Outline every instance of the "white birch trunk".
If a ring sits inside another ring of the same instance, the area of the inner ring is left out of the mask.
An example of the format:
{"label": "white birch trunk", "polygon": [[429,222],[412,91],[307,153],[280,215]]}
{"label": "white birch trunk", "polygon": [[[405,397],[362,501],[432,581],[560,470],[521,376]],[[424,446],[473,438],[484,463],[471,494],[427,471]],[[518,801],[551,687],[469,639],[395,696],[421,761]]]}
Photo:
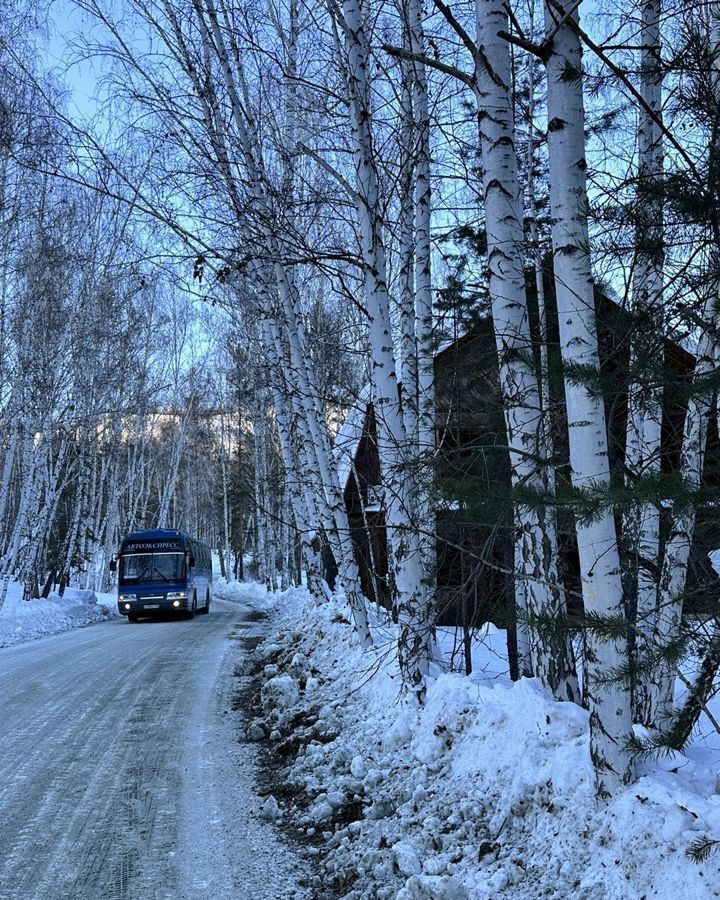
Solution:
{"label": "white birch trunk", "polygon": [[[478,43],[483,61],[476,74],[488,257],[488,281],[509,450],[513,489],[534,488],[541,493],[547,486],[543,471],[548,467],[548,449],[544,444],[543,411],[537,375],[532,360],[532,344],[525,286],[523,253],[524,243],[522,203],[514,141],[514,126],[510,92],[511,76],[509,45],[497,33],[507,28],[507,14],[502,0],[476,0]],[[519,628],[519,653],[526,635],[530,641],[530,656],[533,673],[561,700],[579,700],[579,693],[570,639],[563,621],[566,611],[564,591],[557,572],[558,551],[554,508],[515,501],[515,522],[518,533],[515,556],[521,566],[516,572],[529,621],[528,629]]]}
{"label": "white birch trunk", "polygon": [[23,538],[27,535],[28,525],[28,519],[37,478],[34,449],[33,445],[34,429],[31,423],[26,421],[23,425],[22,430],[23,451],[22,458],[22,484],[16,517],[7,551],[0,563],[0,574],[2,581],[0,588],[0,611],[6,599],[9,584],[15,573]]}
{"label": "white birch trunk", "polygon": [[[418,427],[417,352],[416,333],[414,256],[415,252],[415,226],[413,189],[415,177],[415,163],[414,156],[416,131],[414,124],[412,93],[412,70],[410,62],[402,61],[401,66],[401,134],[399,151],[400,155],[400,203],[398,229],[398,300],[400,319],[402,396],[403,412],[407,434],[410,439],[417,440]],[[409,40],[405,40],[409,50]]]}
{"label": "white birch trunk", "polygon": [[285,322],[284,336],[287,343],[287,354],[279,325],[269,320],[267,326],[272,339],[266,344],[275,355],[276,363],[282,360],[285,364],[282,370],[288,374],[292,371],[295,381],[291,395],[301,433],[300,447],[305,463],[302,471],[317,478],[320,488],[317,494],[318,518],[315,523],[328,523],[327,531],[338,568],[338,577],[350,605],[354,621],[362,646],[367,647],[372,643],[365,604],[360,588],[360,577],[352,541],[348,516],[326,425],[321,417],[314,380],[307,352],[303,357],[304,333],[300,326],[298,312],[288,296],[291,288],[283,271],[276,271],[279,293],[286,298],[284,305],[290,326]]}
{"label": "white birch trunk", "polygon": [[[19,443],[20,431],[18,422],[11,419],[11,435],[3,462],[2,476],[0,478],[0,529],[5,522],[10,492],[11,478],[15,462],[15,455]],[[7,538],[10,529],[3,529],[4,533],[0,541],[0,553],[5,553]]]}
{"label": "white birch trunk", "polygon": [[[19,579],[25,583],[25,591],[27,596],[30,580],[35,578],[44,554],[49,530],[56,512],[58,499],[61,488],[61,475],[63,471],[68,445],[66,437],[61,435],[57,456],[53,463],[45,449],[41,449],[39,455],[45,462],[43,475],[38,475],[28,509],[28,538],[23,548],[22,557],[19,561],[18,571]],[[47,448],[49,444],[49,437],[42,447]]]}
{"label": "white birch trunk", "polygon": [[90,536],[92,517],[97,504],[98,464],[97,443],[94,434],[89,450],[89,454],[92,460],[91,476],[85,504],[83,505],[79,538],[79,559],[81,568],[77,576],[77,584],[86,589],[90,575],[88,543]]}
{"label": "white birch trunk", "polygon": [[122,424],[119,414],[113,418],[112,429],[112,453],[113,463],[108,488],[107,512],[106,516],[102,546],[100,550],[94,589],[103,591],[109,588],[111,580],[111,575],[108,566],[119,540],[120,506],[121,489],[120,484],[120,455],[122,432]]}
{"label": "white birch trunk", "polygon": [[370,331],[372,400],[376,419],[378,452],[385,490],[385,516],[389,540],[394,558],[398,621],[400,625],[398,655],[404,687],[416,690],[421,697],[433,650],[435,613],[431,594],[423,583],[424,569],[417,529],[413,529],[410,517],[414,508],[406,471],[408,442],[401,413],[393,349],[386,275],[386,259],[380,215],[377,174],[373,158],[368,76],[368,52],[361,0],[346,0],[343,4],[343,26],[347,56],[347,70],[351,130],[357,181],[357,212],[364,271],[364,284]]}
{"label": "white birch trunk", "polygon": [[[544,14],[548,31],[555,31],[547,64],[548,142],[554,271],[563,366],[581,365],[599,371],[599,361],[587,219],[588,210],[584,132],[585,122],[580,39],[563,18],[566,13],[547,0]],[[591,754],[596,773],[598,794],[602,799],[615,793],[633,778],[632,761],[626,749],[631,736],[630,693],[622,683],[606,683],[605,678],[627,662],[627,644],[621,639],[601,640],[590,628],[586,638],[585,695],[590,710]],[[610,482],[608,443],[603,400],[569,373],[565,375],[565,386],[572,485],[580,491],[608,489]],[[606,508],[590,522],[579,521],[576,527],[584,605],[587,615],[616,618],[625,616],[617,537],[612,509]],[[566,14],[577,20],[577,11]]]}
{"label": "white birch trunk", "polygon": [[74,499],[73,515],[66,540],[63,574],[70,577],[74,563],[78,555],[79,536],[83,507],[86,502],[87,484],[87,449],[85,433],[81,431],[79,438],[78,465],[78,476]]}
{"label": "white birch trunk", "polygon": [[264,389],[256,389],[256,404],[254,418],[255,454],[255,519],[257,524],[256,543],[256,567],[258,581],[271,588],[271,582],[272,574],[268,567],[266,547],[269,540],[267,508],[267,408]]}
{"label": "white birch trunk", "polygon": [[[308,418],[313,412],[308,413],[294,385],[288,381],[287,352],[278,324],[266,319],[263,324],[265,343],[268,352],[274,395],[274,403],[280,425],[279,432],[285,469],[298,502],[295,510],[303,535],[303,546],[308,548],[309,558],[314,559],[314,552],[310,548],[320,523],[335,536],[335,527],[332,509],[327,500],[328,493],[321,479],[318,453],[319,449],[312,439]],[[333,549],[339,558],[342,551],[339,541],[335,540]],[[298,435],[293,435],[292,421]]]}
{"label": "white birch trunk", "polygon": [[[707,443],[708,423],[716,401],[715,391],[711,385],[702,392],[697,385],[717,371],[720,360],[720,347],[717,336],[720,325],[717,294],[713,292],[706,304],[703,317],[709,326],[703,334],[698,349],[693,381],[696,392],[689,399],[685,419],[680,464],[680,470],[687,490],[696,491],[701,487]],[[692,501],[674,510],[665,547],[659,582],[657,610],[649,640],[656,652],[672,644],[679,636],[689,556],[693,541],[696,518],[696,508]],[[672,713],[676,665],[663,662],[650,678],[647,693],[650,704],[647,709],[648,720],[655,725],[666,723]]]}
{"label": "white birch trunk", "polygon": [[[431,178],[430,117],[426,68],[416,60],[412,65],[412,104],[416,146],[414,205],[415,255],[415,342],[417,349],[417,421],[412,430],[408,429],[408,438],[416,442],[418,460],[413,514],[418,534],[420,560],[423,569],[422,584],[424,595],[419,601],[421,608],[431,615],[436,594],[437,574],[437,527],[433,496],[436,421],[433,322],[433,302],[431,268],[431,217],[432,213]],[[408,0],[410,50],[417,56],[424,56],[426,51],[422,0]]]}
{"label": "white birch trunk", "polygon": [[311,544],[320,520],[312,493],[304,489],[300,481],[301,464],[294,450],[289,417],[287,411],[287,401],[273,379],[273,400],[277,417],[279,441],[286,475],[286,488],[288,492],[295,522],[300,533],[301,549],[309,581],[318,583],[321,576],[320,562]]}
{"label": "white birch trunk", "polygon": [[[658,385],[655,367],[664,354],[662,313],[663,299],[663,207],[659,189],[663,175],[663,149],[661,128],[645,108],[639,107],[638,112],[637,224],[636,229],[637,256],[633,278],[633,304],[639,323],[631,348],[631,370],[639,368],[639,380],[628,385],[628,411],[625,462],[630,484],[643,476],[659,474],[661,465],[662,387]],[[657,504],[637,501],[623,517],[623,542],[628,558],[636,598],[635,633],[635,655],[641,668],[633,686],[633,719],[647,726],[653,725],[657,707],[657,688],[645,668],[652,653],[653,630],[658,594],[657,574],[660,551],[660,516]],[[660,51],[660,28],[661,0],[643,0],[641,14],[640,94],[658,120],[662,114],[662,81]]]}
{"label": "white birch trunk", "polygon": [[185,411],[181,418],[177,436],[173,439],[169,471],[162,494],[157,519],[157,528],[167,528],[169,523],[170,504],[174,496],[178,473],[185,449],[188,425],[195,412],[195,401],[192,397]]}
{"label": "white birch trunk", "polygon": [[230,517],[228,493],[228,483],[227,462],[225,444],[225,416],[224,409],[221,413],[221,438],[220,453],[221,475],[223,510],[222,524],[223,530],[221,542],[220,552],[223,556],[225,570],[229,573],[231,560],[230,545]]}
{"label": "white birch trunk", "polygon": [[287,589],[293,582],[293,554],[291,550],[291,509],[287,484],[283,481],[279,505],[280,517],[280,551],[282,558],[282,566],[280,574],[281,580],[281,590]]}

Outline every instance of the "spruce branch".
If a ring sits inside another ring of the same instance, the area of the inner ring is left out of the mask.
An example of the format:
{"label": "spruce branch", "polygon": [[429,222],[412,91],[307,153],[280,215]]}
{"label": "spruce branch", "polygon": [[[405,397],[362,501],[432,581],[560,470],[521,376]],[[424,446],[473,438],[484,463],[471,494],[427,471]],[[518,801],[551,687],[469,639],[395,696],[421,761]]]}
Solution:
{"label": "spruce branch", "polygon": [[706,836],[697,839],[686,849],[686,856],[694,862],[699,864],[707,860],[711,852],[720,844],[720,840],[710,838]]}
{"label": "spruce branch", "polygon": [[639,737],[633,734],[629,739],[626,746],[628,751],[634,758],[643,760],[664,758],[665,759],[670,759],[677,750],[668,739],[668,733],[661,730],[656,730],[644,737]]}

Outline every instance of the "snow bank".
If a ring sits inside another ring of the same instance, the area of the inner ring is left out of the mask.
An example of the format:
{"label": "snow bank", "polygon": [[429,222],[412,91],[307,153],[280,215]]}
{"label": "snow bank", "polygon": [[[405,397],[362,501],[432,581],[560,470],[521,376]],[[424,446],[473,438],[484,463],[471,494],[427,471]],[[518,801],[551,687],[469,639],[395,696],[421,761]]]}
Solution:
{"label": "snow bank", "polygon": [[512,684],[491,666],[469,677],[454,673],[440,674],[430,685],[425,706],[399,700],[392,626],[374,624],[378,645],[365,655],[356,647],[347,606],[339,598],[320,605],[298,588],[270,598],[245,585],[233,588],[245,603],[254,595],[266,605],[276,602],[275,633],[255,651],[262,675],[262,718],[254,722],[275,749],[274,763],[283,768],[278,780],[293,790],[282,795],[276,817],[299,829],[320,861],[324,884],[348,900],[401,900],[515,898],[603,898],[607,900],[720,896],[720,851],[698,865],[686,856],[688,848],[700,838],[720,839],[720,780],[713,768],[680,754],[644,768],[640,779],[603,810],[596,810],[588,748],[588,714],[573,704],[557,702],[532,679]]}
{"label": "snow bank", "polygon": [[0,648],[53,634],[85,626],[118,617],[115,594],[97,594],[91,591],[67,588],[63,597],[52,593],[48,599],[36,599],[25,602],[22,598],[23,585],[14,581],[9,587],[7,598],[0,612]]}
{"label": "snow bank", "polygon": [[265,585],[255,582],[242,582],[228,581],[221,576],[213,578],[213,597],[235,603],[251,606],[259,610],[267,610],[273,607],[274,602]]}

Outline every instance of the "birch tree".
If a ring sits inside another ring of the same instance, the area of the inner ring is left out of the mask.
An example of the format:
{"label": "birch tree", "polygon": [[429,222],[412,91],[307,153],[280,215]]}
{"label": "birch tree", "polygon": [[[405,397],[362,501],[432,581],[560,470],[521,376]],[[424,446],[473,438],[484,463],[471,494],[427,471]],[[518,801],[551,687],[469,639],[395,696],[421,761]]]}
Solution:
{"label": "birch tree", "polygon": [[[633,278],[633,306],[638,322],[631,350],[630,371],[638,371],[638,380],[632,379],[628,389],[628,416],[625,464],[631,480],[659,474],[661,461],[662,394],[653,360],[663,356],[663,209],[659,186],[663,172],[663,149],[660,122],[662,117],[660,38],[661,5],[659,0],[645,0],[641,7],[640,93],[646,105],[638,109],[638,142],[636,260]],[[630,589],[635,594],[636,650],[640,671],[633,687],[633,719],[647,725],[654,724],[656,707],[653,688],[643,669],[653,642],[652,625],[657,603],[657,573],[660,550],[660,517],[657,503],[635,502],[623,517],[623,541],[631,563],[633,582]]]}
{"label": "birch tree", "polygon": [[411,518],[415,505],[407,477],[408,449],[412,444],[408,437],[399,398],[387,282],[387,259],[379,201],[378,175],[373,151],[371,93],[369,78],[369,51],[363,7],[359,0],[345,0],[340,10],[331,3],[330,8],[342,32],[344,73],[348,95],[348,107],[356,176],[355,197],[357,221],[361,251],[365,301],[369,324],[369,341],[372,357],[371,373],[372,399],[376,422],[378,454],[385,488],[385,515],[395,571],[396,605],[400,631],[398,650],[400,666],[405,684],[422,695],[432,655],[434,617],[431,592],[423,580],[423,567],[418,529],[412,527]]}
{"label": "birch tree", "polygon": [[[577,10],[548,0],[545,4],[548,140],[554,276],[565,386],[572,485],[578,493],[600,496],[600,507],[593,517],[576,521],[582,592],[586,615],[597,620],[623,620],[624,608],[619,553],[613,511],[602,498],[610,485],[607,432],[603,399],[589,390],[581,371],[600,372],[589,241],[584,126],[585,121],[580,38],[569,23],[578,20]],[[591,754],[596,772],[598,793],[602,798],[613,794],[632,779],[633,770],[628,748],[631,735],[630,693],[623,682],[608,683],[607,677],[627,662],[627,647],[622,639],[601,637],[590,627],[585,636],[585,696],[590,710]]]}
{"label": "birch tree", "polygon": [[[516,596],[520,613],[520,635],[531,636],[521,668],[527,674],[536,674],[561,699],[579,699],[572,652],[565,624],[566,616],[564,589],[557,571],[558,546],[554,507],[543,501],[529,502],[520,495],[535,492],[544,498],[554,483],[551,471],[549,433],[537,374],[532,359],[532,343],[524,274],[525,238],[511,95],[511,66],[508,42],[502,37],[508,26],[507,12],[502,3],[479,0],[475,3],[477,41],[475,45],[450,9],[441,0],[435,4],[472,52],[476,71],[471,77],[456,70],[452,72],[472,88],[477,102],[482,163],[485,225],[488,249],[488,285],[499,364],[500,382],[510,456],[512,484],[517,493],[515,508],[516,542]],[[422,57],[422,48],[415,47],[402,55],[415,59]]]}
{"label": "birch tree", "polygon": [[[661,659],[646,679],[647,714],[649,721],[666,728],[672,717],[677,666],[675,647],[679,636],[690,551],[694,539],[697,511],[694,502],[674,504],[660,572],[656,610],[651,620],[652,636],[655,646],[659,647]],[[698,491],[702,485],[710,416],[716,408],[717,396],[713,375],[717,372],[720,359],[718,304],[718,267],[720,256],[716,242],[711,249],[709,263],[710,277],[706,288],[701,320],[703,328],[699,338],[693,375],[693,389],[690,395],[685,416],[680,462],[680,469],[687,491]],[[712,69],[710,77],[716,103],[720,102],[720,77],[717,72],[720,55],[720,8],[714,2],[709,8],[710,30],[710,55]],[[716,128],[714,127],[710,146],[711,170],[717,165],[719,148]],[[713,237],[717,243],[717,226]]]}
{"label": "birch tree", "polygon": [[[488,256],[488,282],[497,350],[513,485],[519,491],[526,487],[543,493],[548,486],[545,474],[549,466],[537,372],[532,364],[532,345],[525,287],[523,253],[524,241],[522,197],[518,179],[512,107],[510,98],[511,74],[509,46],[499,33],[507,29],[507,14],[502,3],[494,0],[477,0],[478,58],[476,89],[479,114]],[[514,505],[520,552],[519,578],[531,627],[531,670],[561,699],[577,700],[579,694],[571,649],[566,631],[551,624],[555,637],[539,634],[537,622],[562,623],[566,613],[564,593],[557,571],[558,546],[553,507],[527,504],[520,499]]]}

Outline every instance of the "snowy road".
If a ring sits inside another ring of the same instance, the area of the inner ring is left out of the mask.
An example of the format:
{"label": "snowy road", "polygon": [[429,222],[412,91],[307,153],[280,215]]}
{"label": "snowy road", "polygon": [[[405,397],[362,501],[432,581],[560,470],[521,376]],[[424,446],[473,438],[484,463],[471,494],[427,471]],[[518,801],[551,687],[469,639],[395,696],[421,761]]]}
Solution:
{"label": "snowy road", "polygon": [[267,825],[251,814],[259,805],[252,793],[252,747],[237,742],[237,714],[230,712],[234,667],[238,659],[238,644],[227,639],[245,608],[216,600],[210,615],[186,621],[111,622],[0,650],[0,900],[261,900],[292,899],[300,865]]}

